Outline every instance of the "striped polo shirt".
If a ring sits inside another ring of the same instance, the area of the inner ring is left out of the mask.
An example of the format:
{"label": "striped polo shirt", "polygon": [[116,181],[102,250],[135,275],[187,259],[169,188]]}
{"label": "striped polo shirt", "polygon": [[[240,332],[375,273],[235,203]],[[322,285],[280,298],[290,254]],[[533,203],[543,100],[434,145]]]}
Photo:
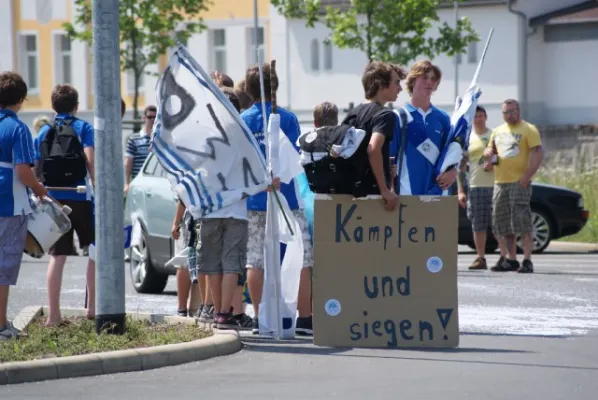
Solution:
{"label": "striped polo shirt", "polygon": [[140,171],[149,153],[149,148],[151,139],[150,135],[149,135],[142,131],[130,135],[127,141],[126,156],[133,158],[133,164],[131,180],[135,178]]}

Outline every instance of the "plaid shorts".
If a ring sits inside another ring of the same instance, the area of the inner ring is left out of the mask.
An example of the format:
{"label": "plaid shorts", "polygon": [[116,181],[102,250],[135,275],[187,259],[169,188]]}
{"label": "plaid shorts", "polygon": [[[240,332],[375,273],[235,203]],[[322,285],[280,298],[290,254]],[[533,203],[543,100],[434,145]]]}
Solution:
{"label": "plaid shorts", "polygon": [[492,221],[494,234],[498,236],[514,235],[532,232],[531,208],[530,204],[532,189],[531,184],[526,188],[522,188],[518,182],[513,183],[497,184],[494,187]]}
{"label": "plaid shorts", "polygon": [[493,187],[474,187],[469,190],[467,201],[467,215],[472,225],[473,232],[486,232],[491,227],[492,221],[492,213],[493,191]]}
{"label": "plaid shorts", "polygon": [[18,216],[4,217],[0,217],[0,286],[8,286],[16,284],[19,273],[26,241],[28,221],[28,217],[23,215]]}
{"label": "plaid shorts", "polygon": [[[249,224],[248,226],[249,232],[247,262],[248,268],[264,269],[264,249],[266,218],[266,211],[248,211]],[[312,267],[313,263],[312,256],[312,249],[311,238],[309,230],[309,225],[303,210],[298,209],[291,211],[301,227],[301,232],[303,244],[303,267]]]}

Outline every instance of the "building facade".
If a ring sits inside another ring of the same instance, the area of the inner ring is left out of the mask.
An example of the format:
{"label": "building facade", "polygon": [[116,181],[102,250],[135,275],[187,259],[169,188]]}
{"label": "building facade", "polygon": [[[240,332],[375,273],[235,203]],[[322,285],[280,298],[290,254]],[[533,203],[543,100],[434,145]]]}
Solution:
{"label": "building facade", "polygon": [[[0,14],[0,55],[0,71],[12,70],[17,71],[25,78],[29,88],[28,97],[21,113],[23,120],[30,124],[37,115],[52,115],[50,96],[52,89],[57,83],[72,83],[80,93],[79,115],[90,122],[93,118],[94,89],[91,47],[80,41],[70,41],[62,25],[67,22],[73,22],[76,16],[75,0],[0,0],[0,7],[4,12]],[[202,15],[207,26],[207,30],[190,38],[188,45],[191,52],[204,67],[225,72],[236,80],[242,77],[248,65],[255,62],[253,47],[253,21],[254,9],[252,0],[214,0],[209,10]],[[148,66],[140,89],[139,108],[155,103],[155,86],[158,80],[154,73],[161,73],[168,59],[166,54],[157,64]],[[258,37],[258,43],[262,44],[260,57],[266,60],[269,55],[269,29],[268,18],[270,9],[268,0],[258,0],[258,9],[261,27]],[[127,118],[131,117],[134,89],[133,73],[124,72],[121,76],[122,95],[127,105]]]}
{"label": "building facade", "polygon": [[[481,102],[488,110],[491,126],[501,122],[500,105],[505,98],[520,99],[525,117],[539,124],[576,124],[595,123],[598,118],[598,80],[593,78],[598,68],[598,0],[470,0],[460,3],[458,14],[469,18],[482,41],[470,45],[457,61],[442,54],[433,60],[443,71],[442,83],[432,99],[436,105],[450,112],[457,94],[462,94],[469,85],[483,49],[490,27],[494,32],[479,83],[483,91]],[[71,83],[80,91],[80,112],[83,118],[92,120],[94,83],[91,51],[85,43],[69,40],[64,31],[63,24],[74,20],[75,0],[0,0],[3,12],[0,16],[0,70],[17,70],[27,79],[30,91],[22,115],[28,123],[41,113],[51,115],[50,93],[56,83]],[[360,51],[336,48],[325,41],[330,32],[322,23],[307,29],[303,20],[287,19],[277,13],[269,0],[258,0],[258,19],[260,27],[258,34],[259,60],[277,59],[280,84],[278,96],[279,104],[296,112],[303,123],[310,124],[312,107],[323,101],[333,101],[342,110],[364,101],[360,78],[368,59]],[[187,43],[188,48],[205,69],[224,71],[236,81],[243,78],[246,68],[256,61],[253,0],[214,0],[209,10],[203,16],[207,30],[192,36]],[[143,79],[139,108],[155,102],[156,75],[166,66],[167,54],[155,65],[149,66]],[[132,73],[123,73],[121,77],[122,95],[131,110],[134,89]],[[455,13],[450,0],[439,11],[440,20],[454,25]],[[321,0],[323,4],[343,5],[349,0]],[[407,93],[402,93],[395,105],[408,101]]]}
{"label": "building facade", "polygon": [[[442,83],[432,100],[436,105],[451,113],[457,93],[462,94],[469,86],[491,27],[494,33],[484,64],[479,83],[483,91],[481,102],[488,110],[490,125],[501,124],[500,104],[507,98],[515,98],[521,101],[525,117],[539,124],[575,124],[596,123],[598,119],[598,80],[594,79],[592,71],[598,70],[598,19],[595,10],[598,6],[598,1],[568,0],[471,0],[460,3],[458,14],[469,18],[481,41],[470,45],[457,64],[453,58],[442,54],[433,60],[443,71]],[[312,106],[323,101],[332,101],[344,110],[352,103],[359,104],[363,99],[363,91],[360,80],[361,74],[367,62],[366,56],[358,50],[339,49],[324,42],[330,32],[322,23],[308,29],[302,20],[287,20],[272,8],[270,20],[272,57],[280,61],[279,75],[280,79],[279,102],[295,111],[304,123],[310,123]],[[450,1],[438,11],[441,22],[454,26],[455,12]],[[341,6],[347,0],[322,0],[322,2]],[[402,92],[396,105],[408,102],[408,94]]]}

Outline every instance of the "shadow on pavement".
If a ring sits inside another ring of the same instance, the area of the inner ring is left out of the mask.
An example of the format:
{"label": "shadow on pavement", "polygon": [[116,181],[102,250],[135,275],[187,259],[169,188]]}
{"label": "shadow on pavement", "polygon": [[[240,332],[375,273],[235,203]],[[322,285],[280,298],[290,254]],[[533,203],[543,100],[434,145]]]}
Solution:
{"label": "shadow on pavement", "polygon": [[293,354],[315,355],[319,355],[323,356],[328,355],[333,355],[351,350],[348,348],[336,348],[314,347],[312,344],[311,340],[300,339],[284,340],[277,341],[273,339],[256,337],[251,338],[245,337],[241,337],[244,345],[244,351],[248,351],[270,353]]}
{"label": "shadow on pavement", "polygon": [[[318,347],[313,345],[311,340],[301,339],[274,341],[274,339],[254,337],[256,338],[243,337],[242,340],[247,351],[290,354],[321,355],[339,355],[354,356],[349,354],[342,354],[356,349],[352,348],[340,347],[336,348],[330,347]],[[468,347],[462,347],[458,348],[411,348],[389,349],[373,348],[368,350],[379,351],[397,352],[416,351],[426,353],[465,354],[472,353],[484,354],[513,353],[531,353],[533,352],[522,350],[498,349]]]}
{"label": "shadow on pavement", "polygon": [[553,335],[531,334],[523,334],[503,333],[473,332],[460,331],[460,336],[479,336],[502,337],[509,337],[532,338],[560,339],[565,339],[573,337],[580,337],[584,335]]}
{"label": "shadow on pavement", "polygon": [[[493,272],[485,270],[478,271],[462,270],[458,270],[458,276],[462,276],[470,278],[483,278],[488,279],[497,278],[501,278],[514,275],[522,275],[515,272]],[[538,270],[542,266],[538,267],[536,266],[533,274],[523,274],[528,276],[531,275],[555,275],[559,276],[563,275],[572,276],[581,276],[594,277],[598,276],[598,272],[578,272],[556,271],[550,271],[550,272]]]}
{"label": "shadow on pavement", "polygon": [[[598,250],[546,250],[541,253],[531,255],[533,260],[534,257],[545,255],[585,255],[598,254]],[[460,255],[476,255],[476,252],[473,250],[459,250],[458,253]],[[498,259],[499,253],[490,253],[486,256],[496,256]],[[517,254],[522,256],[522,252],[518,251]]]}

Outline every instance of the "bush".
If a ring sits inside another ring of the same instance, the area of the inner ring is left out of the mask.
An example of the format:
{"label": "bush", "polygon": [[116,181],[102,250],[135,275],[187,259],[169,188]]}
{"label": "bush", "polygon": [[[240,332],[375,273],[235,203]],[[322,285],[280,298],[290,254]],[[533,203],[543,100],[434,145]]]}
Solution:
{"label": "bush", "polygon": [[539,182],[561,186],[579,192],[583,197],[585,208],[590,211],[589,219],[585,227],[577,234],[561,239],[567,241],[593,243],[598,243],[598,168],[594,168],[590,170],[585,170],[582,166],[575,169],[556,168],[546,169],[541,169],[537,174],[535,179]]}

